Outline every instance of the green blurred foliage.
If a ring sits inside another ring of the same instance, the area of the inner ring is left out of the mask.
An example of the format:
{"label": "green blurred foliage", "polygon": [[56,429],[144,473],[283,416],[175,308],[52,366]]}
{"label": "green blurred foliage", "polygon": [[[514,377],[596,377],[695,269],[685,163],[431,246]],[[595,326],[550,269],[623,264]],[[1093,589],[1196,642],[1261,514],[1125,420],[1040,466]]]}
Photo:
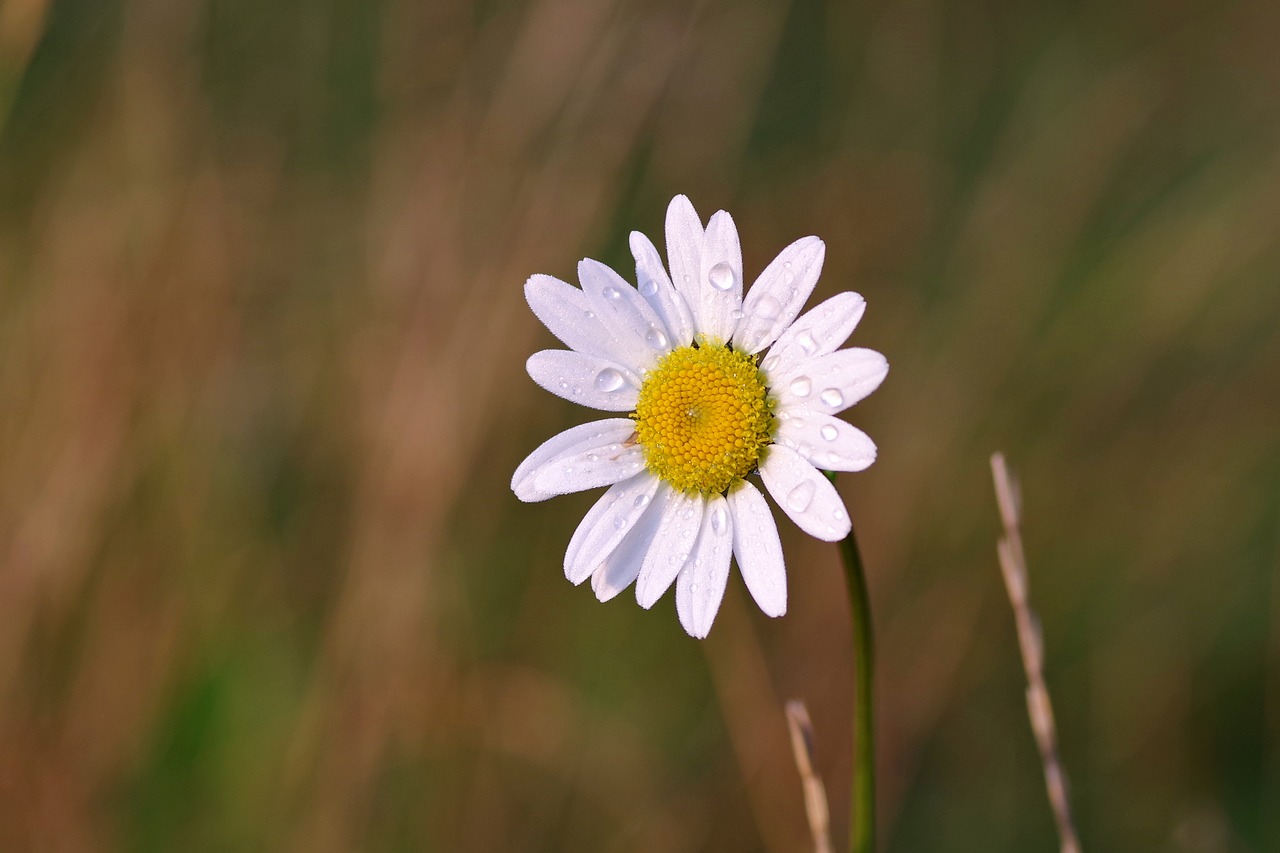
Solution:
{"label": "green blurred foliage", "polygon": [[1086,850],[1259,851],[1280,849],[1280,107],[1279,14],[1271,2],[715,2],[432,0],[10,0],[0,17],[0,850],[804,850],[809,841],[780,704],[792,696],[808,701],[838,839],[847,828],[849,630],[836,551],[781,522],[789,562],[790,614],[764,619],[734,578],[712,637],[699,644],[680,631],[669,597],[645,612],[624,596],[603,606],[562,579],[562,551],[593,494],[521,506],[507,488],[512,468],[544,438],[591,415],[538,391],[522,372],[527,354],[554,343],[524,306],[520,285],[534,271],[570,278],[578,257],[598,257],[627,274],[632,228],[658,239],[668,198],[687,192],[704,216],[723,206],[739,223],[749,277],[793,238],[818,233],[829,247],[817,298],[856,288],[870,305],[853,342],[886,352],[893,367],[885,387],[846,415],[876,439],[881,457],[868,473],[840,477],[868,562],[880,652],[879,741],[883,850],[1050,850],[1055,834],[1024,706],[1022,668],[993,550],[998,528],[986,458],[1002,448],[1022,476],[1032,591],[1046,634],[1048,678]]}

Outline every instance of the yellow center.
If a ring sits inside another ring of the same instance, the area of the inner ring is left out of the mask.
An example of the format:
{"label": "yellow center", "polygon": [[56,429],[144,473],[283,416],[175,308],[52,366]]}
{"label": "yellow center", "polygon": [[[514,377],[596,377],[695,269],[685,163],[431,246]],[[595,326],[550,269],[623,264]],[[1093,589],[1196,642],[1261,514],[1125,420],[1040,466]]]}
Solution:
{"label": "yellow center", "polygon": [[637,438],[644,450],[648,470],[683,493],[720,494],[757,467],[762,450],[771,443],[773,417],[765,383],[753,357],[712,341],[678,348],[665,355],[643,381],[635,414]]}

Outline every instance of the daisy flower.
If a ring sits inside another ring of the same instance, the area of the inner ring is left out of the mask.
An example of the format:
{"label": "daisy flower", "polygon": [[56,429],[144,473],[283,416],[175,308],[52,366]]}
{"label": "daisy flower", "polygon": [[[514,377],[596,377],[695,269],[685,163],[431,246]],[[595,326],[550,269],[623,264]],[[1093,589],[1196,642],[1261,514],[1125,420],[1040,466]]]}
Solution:
{"label": "daisy flower", "polygon": [[728,212],[716,212],[704,228],[690,201],[682,194],[671,201],[666,215],[667,269],[653,243],[638,231],[630,235],[638,288],[598,261],[584,259],[578,266],[581,289],[547,275],[532,275],[524,289],[533,314],[569,349],[537,352],[526,363],[531,378],[544,389],[576,403],[625,416],[586,423],[556,435],[529,455],[513,474],[512,489],[521,500],[533,501],[604,486],[610,487],[583,519],[569,543],[563,564],[567,578],[576,585],[590,578],[597,598],[606,602],[635,582],[637,603],[649,609],[673,584],[680,623],[693,637],[706,637],[722,601],[733,557],[752,596],[764,613],[780,617],[787,607],[785,564],[772,510],[750,478],[756,474],[784,512],[806,533],[828,542],[844,538],[852,525],[835,487],[821,471],[861,471],[873,463],[877,448],[866,434],[835,416],[878,388],[889,367],[881,353],[861,348],[840,349],[862,316],[866,302],[856,293],[844,292],[799,315],[818,280],[825,253],[824,241],[810,235],[789,245],[769,264],[744,296],[741,249],[737,230]]}

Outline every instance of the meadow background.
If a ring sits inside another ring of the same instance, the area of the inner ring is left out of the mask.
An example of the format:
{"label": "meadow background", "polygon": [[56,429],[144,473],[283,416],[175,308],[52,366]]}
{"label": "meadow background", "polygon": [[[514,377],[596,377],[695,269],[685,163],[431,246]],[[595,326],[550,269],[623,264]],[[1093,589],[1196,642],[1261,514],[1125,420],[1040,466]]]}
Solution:
{"label": "meadow background", "polygon": [[597,257],[632,275],[627,232],[659,235],[668,198],[687,192],[704,216],[723,206],[739,223],[749,280],[791,239],[817,233],[829,247],[817,298],[854,288],[870,303],[853,343],[886,352],[893,368],[883,388],[846,415],[881,446],[872,470],[839,478],[867,559],[878,637],[882,849],[889,851],[1049,851],[1057,844],[1023,701],[1023,675],[994,550],[999,527],[986,459],[1002,448],[1022,477],[1033,598],[1044,621],[1049,681],[1086,851],[1280,851],[1280,5],[1266,1],[794,0],[5,0],[0,5],[0,849],[7,851],[804,851],[808,836],[781,707],[792,696],[809,702],[838,839],[847,827],[851,631],[837,552],[781,520],[792,601],[785,619],[763,618],[735,576],[710,639],[697,643],[679,629],[670,595],[646,613],[627,594],[604,606],[562,578],[562,549],[594,494],[523,506],[508,491],[510,472],[533,446],[588,414],[535,388],[523,359],[554,342],[525,306],[521,285],[535,271],[572,279],[578,258]]}

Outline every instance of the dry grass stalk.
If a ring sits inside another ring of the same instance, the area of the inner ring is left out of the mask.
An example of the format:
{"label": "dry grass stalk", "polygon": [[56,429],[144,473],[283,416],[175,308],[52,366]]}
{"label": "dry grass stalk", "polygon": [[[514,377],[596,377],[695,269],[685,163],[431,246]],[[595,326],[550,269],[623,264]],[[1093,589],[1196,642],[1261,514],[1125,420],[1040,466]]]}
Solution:
{"label": "dry grass stalk", "polygon": [[815,853],[831,853],[832,849],[830,834],[828,803],[823,782],[813,767],[813,731],[807,708],[802,700],[791,700],[784,706],[791,738],[795,762],[802,780],[805,808],[814,844]]}
{"label": "dry grass stalk", "polygon": [[1026,697],[1031,724],[1041,756],[1049,798],[1058,828],[1062,853],[1080,853],[1080,845],[1069,802],[1067,777],[1058,755],[1056,728],[1049,694],[1043,675],[1043,640],[1038,618],[1029,605],[1026,562],[1020,532],[1021,504],[1018,486],[1001,453],[997,452],[991,458],[994,486],[1005,533],[998,543],[999,559],[1006,587],[1014,613],[1023,662],[1028,684]]}

